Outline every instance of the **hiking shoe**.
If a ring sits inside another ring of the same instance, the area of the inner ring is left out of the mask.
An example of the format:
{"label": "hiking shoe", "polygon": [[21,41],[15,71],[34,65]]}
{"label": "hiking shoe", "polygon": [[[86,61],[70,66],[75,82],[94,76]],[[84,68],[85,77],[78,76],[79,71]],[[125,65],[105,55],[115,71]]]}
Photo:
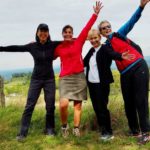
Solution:
{"label": "hiking shoe", "polygon": [[23,142],[25,140],[26,136],[21,134],[18,134],[16,138],[17,141],[19,142]]}
{"label": "hiking shoe", "polygon": [[138,144],[143,145],[147,143],[148,142],[150,142],[150,135],[147,133],[143,134],[142,135],[138,140]]}
{"label": "hiking shoe", "polygon": [[79,137],[80,137],[80,131],[78,127],[75,128],[74,127],[72,132],[74,136]]}
{"label": "hiking shoe", "polygon": [[135,132],[129,131],[128,136],[135,137],[135,138],[139,138],[143,135],[139,132]]}
{"label": "hiking shoe", "polygon": [[65,127],[61,127],[61,133],[64,138],[67,138],[69,135],[69,126],[68,125]]}
{"label": "hiking shoe", "polygon": [[48,135],[49,136],[55,136],[56,134],[54,128],[47,128],[49,129],[45,129],[44,134]]}
{"label": "hiking shoe", "polygon": [[113,134],[102,134],[100,137],[101,140],[105,141],[109,141],[113,139],[114,139],[114,138]]}

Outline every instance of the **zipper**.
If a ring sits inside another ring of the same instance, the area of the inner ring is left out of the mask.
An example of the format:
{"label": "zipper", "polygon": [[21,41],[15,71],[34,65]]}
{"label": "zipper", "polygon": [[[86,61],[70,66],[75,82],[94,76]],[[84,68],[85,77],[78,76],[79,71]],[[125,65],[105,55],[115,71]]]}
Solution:
{"label": "zipper", "polygon": [[44,71],[45,73],[44,69],[45,71],[44,61],[45,63],[45,49],[44,45],[42,45],[43,49],[42,47],[43,60],[43,65],[42,66],[43,70],[42,68],[43,75],[45,75]]}

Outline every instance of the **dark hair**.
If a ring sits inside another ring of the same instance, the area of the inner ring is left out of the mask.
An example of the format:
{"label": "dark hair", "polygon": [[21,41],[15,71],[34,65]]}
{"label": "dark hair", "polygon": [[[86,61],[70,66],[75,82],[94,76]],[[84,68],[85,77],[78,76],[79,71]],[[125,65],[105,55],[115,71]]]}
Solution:
{"label": "dark hair", "polygon": [[65,32],[68,28],[71,29],[71,30],[73,34],[73,27],[71,25],[67,25],[63,27],[62,32],[62,33]]}
{"label": "dark hair", "polygon": [[[35,38],[37,42],[40,42],[39,37],[38,38],[37,34],[39,30],[47,32],[49,32],[49,28],[47,24],[43,23],[42,23],[38,25],[36,32],[36,37]],[[51,41],[50,34],[49,35],[47,39],[47,42]]]}

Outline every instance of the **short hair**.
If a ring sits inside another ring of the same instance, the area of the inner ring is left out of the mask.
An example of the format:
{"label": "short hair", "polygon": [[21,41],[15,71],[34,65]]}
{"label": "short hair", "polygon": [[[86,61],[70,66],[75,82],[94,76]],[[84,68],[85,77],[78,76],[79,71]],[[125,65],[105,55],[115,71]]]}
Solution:
{"label": "short hair", "polygon": [[108,23],[109,24],[111,23],[107,20],[104,20],[100,22],[98,26],[98,29],[101,30],[101,25],[104,23]]}
{"label": "short hair", "polygon": [[68,28],[71,29],[71,30],[73,34],[73,27],[71,25],[67,25],[63,27],[62,32],[62,33],[65,32]]}
{"label": "short hair", "polygon": [[97,29],[91,29],[88,33],[88,38],[89,40],[90,36],[94,34],[95,33],[99,35],[101,38],[100,31]]}

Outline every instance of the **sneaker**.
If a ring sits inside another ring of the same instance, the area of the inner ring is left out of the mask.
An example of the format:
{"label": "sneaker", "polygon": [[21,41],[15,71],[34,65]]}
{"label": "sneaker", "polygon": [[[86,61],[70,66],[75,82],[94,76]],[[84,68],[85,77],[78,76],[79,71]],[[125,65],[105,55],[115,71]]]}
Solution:
{"label": "sneaker", "polygon": [[143,134],[142,135],[138,140],[138,144],[142,145],[148,143],[146,142],[150,142],[150,135],[147,133]]}
{"label": "sneaker", "polygon": [[66,138],[69,136],[69,126],[68,125],[65,127],[61,127],[61,132],[63,137]]}
{"label": "sneaker", "polygon": [[17,141],[22,142],[25,140],[26,136],[21,134],[18,134],[16,138]]}
{"label": "sneaker", "polygon": [[79,137],[80,137],[80,131],[78,127],[77,128],[73,128],[73,131],[72,132],[74,136]]}
{"label": "sneaker", "polygon": [[45,129],[44,133],[49,136],[55,136],[56,134],[54,128],[47,128],[49,129]]}
{"label": "sneaker", "polygon": [[112,134],[111,134],[102,134],[100,138],[101,140],[105,141],[109,141],[115,138],[114,137]]}
{"label": "sneaker", "polygon": [[143,135],[139,132],[135,132],[129,131],[128,136],[135,137],[135,138],[139,138]]}

